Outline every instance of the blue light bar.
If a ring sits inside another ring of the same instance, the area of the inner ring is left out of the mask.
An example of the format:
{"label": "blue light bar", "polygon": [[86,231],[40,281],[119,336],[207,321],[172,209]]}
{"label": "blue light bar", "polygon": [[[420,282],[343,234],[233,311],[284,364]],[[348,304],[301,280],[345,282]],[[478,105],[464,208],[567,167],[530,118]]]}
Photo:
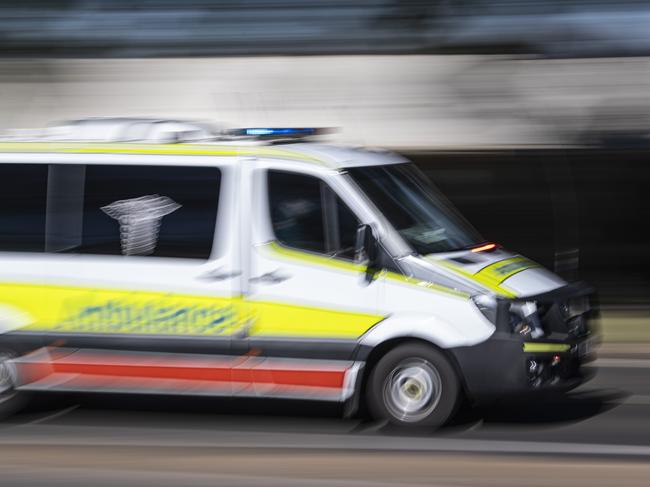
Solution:
{"label": "blue light bar", "polygon": [[256,128],[244,128],[233,131],[234,135],[247,136],[258,136],[265,137],[280,136],[295,137],[317,135],[318,129],[314,128],[266,128],[258,127]]}

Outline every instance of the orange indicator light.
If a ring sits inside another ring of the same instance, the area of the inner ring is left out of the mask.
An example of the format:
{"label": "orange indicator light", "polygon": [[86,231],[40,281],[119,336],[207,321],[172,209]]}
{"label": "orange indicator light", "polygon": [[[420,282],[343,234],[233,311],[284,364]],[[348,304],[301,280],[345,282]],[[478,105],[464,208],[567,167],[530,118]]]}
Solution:
{"label": "orange indicator light", "polygon": [[479,252],[491,250],[495,249],[498,246],[494,243],[489,243],[484,245],[477,247],[471,249],[471,252]]}

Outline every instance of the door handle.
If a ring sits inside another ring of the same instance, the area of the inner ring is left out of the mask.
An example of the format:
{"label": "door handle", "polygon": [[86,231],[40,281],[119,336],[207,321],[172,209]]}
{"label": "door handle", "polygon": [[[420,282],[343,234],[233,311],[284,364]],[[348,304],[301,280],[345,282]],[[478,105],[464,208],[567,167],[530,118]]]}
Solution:
{"label": "door handle", "polygon": [[219,268],[205,272],[196,277],[199,279],[210,281],[221,281],[237,277],[241,275],[241,271],[224,271]]}
{"label": "door handle", "polygon": [[278,269],[273,271],[262,274],[263,275],[253,277],[248,280],[252,283],[265,284],[276,284],[287,280],[291,278],[291,275],[284,273]]}

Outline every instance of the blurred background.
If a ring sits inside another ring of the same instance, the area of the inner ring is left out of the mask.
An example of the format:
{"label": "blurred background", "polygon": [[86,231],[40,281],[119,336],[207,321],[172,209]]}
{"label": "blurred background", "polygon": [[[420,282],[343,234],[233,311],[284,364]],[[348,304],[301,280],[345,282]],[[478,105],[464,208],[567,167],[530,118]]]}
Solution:
{"label": "blurred background", "polygon": [[[597,287],[603,307],[603,364],[608,365],[591,388],[615,389],[615,395],[558,405],[566,414],[548,420],[547,427],[562,427],[561,443],[587,442],[648,445],[650,434],[650,257],[646,227],[650,218],[650,28],[650,3],[639,0],[238,0],[224,1],[208,0],[2,0],[0,10],[0,129],[17,135],[58,120],[103,116],[146,116],[208,120],[236,126],[318,126],[339,128],[332,141],[390,148],[414,160],[487,238],[527,255],[570,279],[584,279]],[[531,409],[522,417],[519,410],[504,415],[489,409],[466,421],[470,428],[493,421],[480,441],[509,438],[513,430],[519,439],[540,439],[538,410]],[[648,472],[628,458],[625,470],[639,476],[610,475],[615,467],[587,481],[576,465],[555,464],[555,480],[594,485],[641,485]],[[257,415],[266,409],[254,409],[250,416],[225,418],[226,429],[255,424],[268,433],[268,422]],[[462,483],[451,472],[444,485],[487,485],[491,477],[479,475]],[[345,423],[325,427],[311,419],[304,421],[319,433],[349,432]],[[58,413],[46,410],[16,420],[18,425]],[[543,469],[539,464],[513,460],[515,469]],[[247,485],[243,480],[227,477],[224,484]],[[170,420],[166,417],[150,425],[154,430]],[[300,473],[314,481],[316,468]],[[131,429],[136,420],[124,419]]]}

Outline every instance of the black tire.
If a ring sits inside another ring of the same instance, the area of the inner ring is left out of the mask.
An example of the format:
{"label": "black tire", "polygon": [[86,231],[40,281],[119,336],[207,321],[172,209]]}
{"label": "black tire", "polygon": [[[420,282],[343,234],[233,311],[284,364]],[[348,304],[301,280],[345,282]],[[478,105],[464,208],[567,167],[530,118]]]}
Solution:
{"label": "black tire", "polygon": [[411,343],[398,346],[384,355],[373,368],[368,379],[366,390],[366,402],[371,415],[378,420],[384,420],[398,426],[415,427],[429,427],[433,428],[441,426],[453,415],[459,405],[461,388],[459,380],[452,365],[443,353],[431,346],[419,343]]}
{"label": "black tire", "polygon": [[0,350],[0,420],[10,416],[25,407],[28,401],[28,395],[24,392],[19,391],[15,389],[17,378],[17,372],[15,366],[11,363],[11,359],[17,355],[9,350]]}

